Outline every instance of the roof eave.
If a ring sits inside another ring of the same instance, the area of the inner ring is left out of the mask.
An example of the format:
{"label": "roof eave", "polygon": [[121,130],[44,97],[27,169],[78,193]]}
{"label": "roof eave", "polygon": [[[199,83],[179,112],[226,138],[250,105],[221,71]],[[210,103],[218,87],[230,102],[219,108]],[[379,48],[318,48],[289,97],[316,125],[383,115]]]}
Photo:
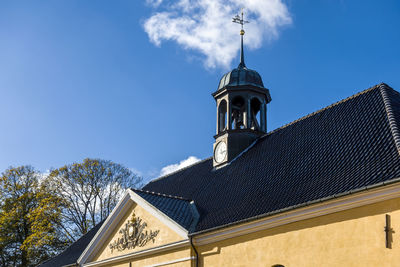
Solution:
{"label": "roof eave", "polygon": [[250,222],[265,218],[270,216],[275,215],[308,206],[319,203],[324,202],[357,193],[393,184],[398,183],[400,184],[400,177],[363,187],[351,190],[341,193],[330,196],[299,204],[295,205],[285,208],[266,213],[233,222],[226,224],[195,232],[189,233],[189,237],[194,237],[199,235],[216,231],[241,224]]}

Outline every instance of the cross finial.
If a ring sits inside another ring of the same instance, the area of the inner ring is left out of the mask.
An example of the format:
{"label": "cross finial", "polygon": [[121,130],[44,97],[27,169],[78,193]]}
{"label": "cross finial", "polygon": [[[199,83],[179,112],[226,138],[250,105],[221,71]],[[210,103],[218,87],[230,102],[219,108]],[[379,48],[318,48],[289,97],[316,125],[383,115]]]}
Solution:
{"label": "cross finial", "polygon": [[245,33],[244,29],[243,28],[244,24],[249,23],[249,21],[244,20],[243,15],[243,7],[241,10],[241,16],[237,15],[234,17],[233,18],[232,22],[237,23],[241,25],[240,36],[241,34],[241,52],[240,63],[238,67],[238,68],[242,68],[246,67],[244,61],[243,41],[243,36]]}

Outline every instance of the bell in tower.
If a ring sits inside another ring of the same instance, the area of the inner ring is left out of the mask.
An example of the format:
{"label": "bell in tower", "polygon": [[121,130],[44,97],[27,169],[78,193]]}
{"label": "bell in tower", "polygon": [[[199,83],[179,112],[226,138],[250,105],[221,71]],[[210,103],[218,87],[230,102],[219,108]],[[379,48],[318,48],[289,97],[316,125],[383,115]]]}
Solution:
{"label": "bell in tower", "polygon": [[256,71],[247,68],[244,61],[243,40],[244,31],[242,26],[248,22],[243,20],[243,11],[240,18],[239,14],[233,18],[233,22],[241,24],[242,28],[240,32],[241,38],[241,49],[240,62],[238,67],[227,73],[221,79],[217,91],[212,94],[217,103],[217,132],[215,136],[215,142],[213,146],[214,151],[213,162],[213,167],[221,167],[230,162],[250,145],[258,138],[267,132],[266,111],[266,106],[271,100],[269,90],[264,87],[261,77]]}

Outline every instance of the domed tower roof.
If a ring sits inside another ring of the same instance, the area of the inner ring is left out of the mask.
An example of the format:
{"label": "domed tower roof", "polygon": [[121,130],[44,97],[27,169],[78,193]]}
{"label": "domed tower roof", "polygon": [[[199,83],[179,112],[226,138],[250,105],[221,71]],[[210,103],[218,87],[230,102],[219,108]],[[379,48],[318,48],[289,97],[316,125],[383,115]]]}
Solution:
{"label": "domed tower roof", "polygon": [[218,87],[217,91],[227,86],[239,86],[250,85],[255,86],[260,88],[264,88],[264,86],[261,77],[258,72],[247,68],[244,61],[243,38],[244,33],[243,26],[246,23],[248,23],[248,21],[243,20],[243,10],[242,12],[242,17],[237,16],[233,18],[233,22],[241,24],[242,28],[240,32],[241,37],[240,60],[238,67],[225,74],[221,79]]}
{"label": "domed tower roof", "polygon": [[264,88],[263,82],[261,77],[257,71],[249,69],[241,64],[238,64],[240,65],[236,68],[225,74],[221,79],[217,90],[219,90],[225,87],[226,86],[235,86],[252,85],[257,87]]}

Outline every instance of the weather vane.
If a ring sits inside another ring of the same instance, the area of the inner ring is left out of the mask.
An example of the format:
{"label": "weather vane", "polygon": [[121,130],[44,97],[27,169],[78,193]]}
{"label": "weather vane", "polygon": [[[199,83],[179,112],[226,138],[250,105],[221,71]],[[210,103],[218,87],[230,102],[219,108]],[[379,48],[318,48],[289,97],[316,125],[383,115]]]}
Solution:
{"label": "weather vane", "polygon": [[241,29],[240,33],[241,37],[241,50],[240,63],[238,67],[240,68],[244,68],[246,67],[244,61],[243,41],[243,36],[245,33],[244,29],[243,28],[244,24],[249,23],[249,21],[244,20],[243,17],[243,7],[241,10],[241,16],[237,15],[236,16],[232,18],[232,22],[237,23],[241,25]]}
{"label": "weather vane", "polygon": [[241,29],[240,34],[243,35],[245,34],[243,33],[245,33],[243,28],[244,24],[249,23],[249,21],[245,21],[243,18],[243,7],[241,10],[241,16],[237,15],[236,16],[232,18],[232,22],[237,23],[241,25]]}

